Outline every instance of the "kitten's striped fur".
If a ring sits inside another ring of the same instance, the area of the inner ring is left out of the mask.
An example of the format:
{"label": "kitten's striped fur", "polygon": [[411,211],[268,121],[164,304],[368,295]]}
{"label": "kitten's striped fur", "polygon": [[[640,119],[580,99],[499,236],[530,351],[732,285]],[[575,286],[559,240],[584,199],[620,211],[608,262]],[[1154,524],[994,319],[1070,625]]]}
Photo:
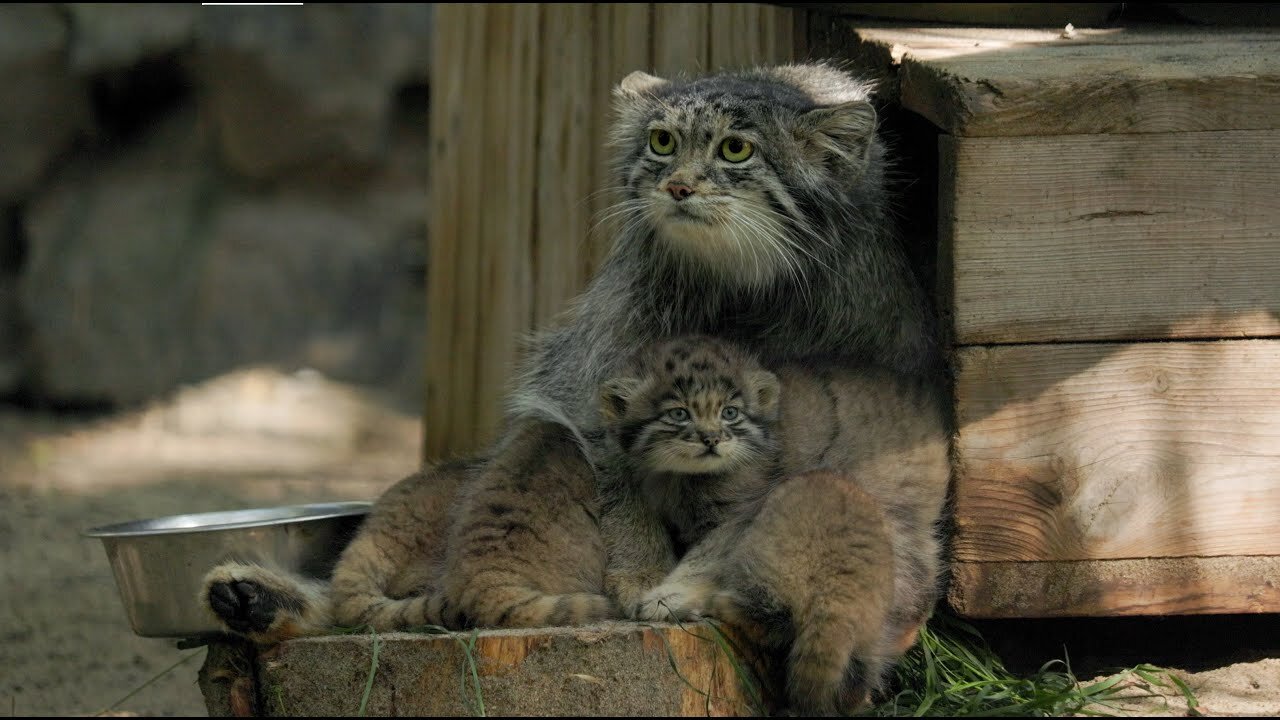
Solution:
{"label": "kitten's striped fur", "polygon": [[791,363],[776,369],[781,385],[777,430],[782,480],[743,529],[714,550],[715,558],[697,560],[707,570],[678,565],[663,586],[650,592],[648,612],[638,617],[661,620],[664,613],[653,611],[655,596],[679,619],[708,615],[742,628],[761,647],[784,658],[785,693],[792,709],[804,714],[837,714],[854,710],[866,702],[894,661],[911,645],[937,599],[940,556],[939,526],[950,470],[944,404],[925,382],[877,369],[816,369]]}
{"label": "kitten's striped fur", "polygon": [[452,629],[479,627],[531,627],[585,624],[619,616],[603,593],[605,554],[599,530],[599,514],[592,472],[582,470],[578,444],[566,429],[527,422],[510,430],[497,450],[504,462],[453,462],[405,478],[383,494],[351,543],[343,551],[328,583],[287,573],[267,565],[236,560],[210,570],[197,600],[232,631],[264,644],[302,635],[321,634],[335,626],[386,631],[442,626]]}
{"label": "kitten's striped fur", "polygon": [[[858,706],[877,685],[884,669],[908,646],[935,601],[939,543],[937,535],[949,465],[942,403],[918,381],[875,370],[813,372],[804,366],[786,365],[774,376],[742,349],[712,337],[684,336],[645,350],[622,377],[604,383],[601,407],[614,452],[603,459],[613,483],[605,487],[602,528],[609,555],[606,585],[628,617],[644,620],[688,620],[708,616],[734,623],[784,662],[785,691],[794,709],[825,714]],[[740,462],[727,452],[712,473],[689,465],[684,453],[700,450],[699,436],[722,430],[713,422],[725,405],[741,407],[738,434],[746,440]],[[672,425],[671,408],[686,408],[701,424]],[[779,474],[792,476],[777,490]]]}
{"label": "kitten's striped fur", "polygon": [[608,442],[602,460],[602,531],[607,552],[606,589],[628,617],[650,617],[640,608],[663,599],[649,596],[681,559],[686,572],[704,572],[698,557],[715,557],[719,540],[703,541],[725,524],[735,525],[752,516],[776,481],[777,457],[774,429],[777,413],[778,381],[748,354],[729,343],[706,336],[685,336],[662,342],[641,352],[620,376],[605,382],[601,389],[601,410]]}

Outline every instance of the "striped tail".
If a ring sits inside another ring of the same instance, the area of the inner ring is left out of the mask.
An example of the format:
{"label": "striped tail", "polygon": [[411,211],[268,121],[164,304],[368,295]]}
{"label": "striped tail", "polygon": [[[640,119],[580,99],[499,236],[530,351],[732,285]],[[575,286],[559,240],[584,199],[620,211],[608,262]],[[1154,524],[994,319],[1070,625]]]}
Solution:
{"label": "striped tail", "polygon": [[432,608],[445,626],[451,629],[482,627],[524,628],[581,625],[618,617],[609,599],[601,594],[587,593],[548,594],[522,586],[495,586],[463,594],[463,599],[471,602],[452,603],[440,592],[432,598]]}
{"label": "striped tail", "polygon": [[334,615],[341,618],[339,625],[356,628],[369,627],[379,631],[404,630],[416,630],[443,625],[439,613],[439,605],[435,600],[435,596],[425,595],[397,599],[375,594],[361,594],[346,596]]}

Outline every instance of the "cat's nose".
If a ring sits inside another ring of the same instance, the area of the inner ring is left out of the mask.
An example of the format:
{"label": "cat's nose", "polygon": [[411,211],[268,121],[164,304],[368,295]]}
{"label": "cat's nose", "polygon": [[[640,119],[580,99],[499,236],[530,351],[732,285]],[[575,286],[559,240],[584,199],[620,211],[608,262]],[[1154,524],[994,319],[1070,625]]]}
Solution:
{"label": "cat's nose", "polygon": [[718,433],[711,433],[707,434],[702,434],[702,442],[710,449],[714,448],[720,443],[720,437]]}
{"label": "cat's nose", "polygon": [[667,184],[666,189],[676,201],[681,201],[694,194],[694,190],[688,185],[681,183],[672,182]]}

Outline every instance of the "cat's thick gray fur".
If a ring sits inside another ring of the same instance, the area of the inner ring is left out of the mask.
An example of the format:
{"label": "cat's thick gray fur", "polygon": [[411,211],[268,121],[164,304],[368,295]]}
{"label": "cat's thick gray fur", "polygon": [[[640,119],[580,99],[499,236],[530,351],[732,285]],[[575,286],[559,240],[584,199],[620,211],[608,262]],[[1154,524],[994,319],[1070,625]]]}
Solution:
{"label": "cat's thick gray fur", "polygon": [[583,295],[576,299],[563,325],[537,338],[509,405],[512,415],[535,414],[573,425],[585,434],[600,425],[594,396],[584,391],[610,376],[641,347],[668,336],[693,333],[715,335],[747,344],[768,364],[814,357],[842,364],[877,364],[909,374],[937,372],[941,363],[929,306],[896,239],[886,194],[884,146],[876,134],[869,85],[826,65],[792,65],[671,83],[635,73],[616,90],[617,119],[612,137],[614,174],[627,202],[638,197],[638,164],[648,150],[645,138],[649,123],[661,116],[725,114],[755,128],[768,140],[769,169],[805,216],[783,226],[799,250],[790,254],[800,271],[777,273],[768,284],[744,284],[717,268],[700,268],[656,241],[654,227],[624,212],[609,256]]}

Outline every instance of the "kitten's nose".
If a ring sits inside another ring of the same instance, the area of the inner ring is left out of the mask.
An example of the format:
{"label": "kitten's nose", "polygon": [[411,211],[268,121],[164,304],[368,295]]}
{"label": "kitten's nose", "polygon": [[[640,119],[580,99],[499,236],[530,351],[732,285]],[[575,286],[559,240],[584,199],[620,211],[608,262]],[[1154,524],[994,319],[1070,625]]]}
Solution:
{"label": "kitten's nose", "polygon": [[675,200],[680,201],[685,199],[695,193],[693,189],[686,184],[673,182],[667,184],[667,190]]}
{"label": "kitten's nose", "polygon": [[705,433],[701,435],[703,443],[710,449],[712,449],[716,447],[720,441],[719,433]]}

